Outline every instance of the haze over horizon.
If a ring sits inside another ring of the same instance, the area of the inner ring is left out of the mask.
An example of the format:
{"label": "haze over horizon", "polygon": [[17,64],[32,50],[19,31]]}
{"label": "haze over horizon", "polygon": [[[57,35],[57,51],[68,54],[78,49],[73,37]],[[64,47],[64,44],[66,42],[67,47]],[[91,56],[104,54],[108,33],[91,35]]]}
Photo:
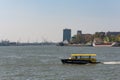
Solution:
{"label": "haze over horizon", "polygon": [[33,42],[50,41],[57,42],[62,41],[63,35],[63,29],[68,28],[72,30],[72,35],[76,34],[77,30],[82,30],[83,33],[93,33],[103,31],[105,32],[110,31],[120,31],[120,4],[120,0],[0,0],[0,11],[1,9],[0,18],[0,40],[5,40],[7,39],[11,41],[19,41],[24,42],[28,41]]}

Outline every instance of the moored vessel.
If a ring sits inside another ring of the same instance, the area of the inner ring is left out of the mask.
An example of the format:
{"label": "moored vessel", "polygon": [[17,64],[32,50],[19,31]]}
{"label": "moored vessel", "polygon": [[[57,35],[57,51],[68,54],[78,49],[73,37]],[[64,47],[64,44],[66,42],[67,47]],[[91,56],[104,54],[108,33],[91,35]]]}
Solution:
{"label": "moored vessel", "polygon": [[93,42],[93,47],[112,47],[115,43],[110,42],[108,43],[97,43]]}

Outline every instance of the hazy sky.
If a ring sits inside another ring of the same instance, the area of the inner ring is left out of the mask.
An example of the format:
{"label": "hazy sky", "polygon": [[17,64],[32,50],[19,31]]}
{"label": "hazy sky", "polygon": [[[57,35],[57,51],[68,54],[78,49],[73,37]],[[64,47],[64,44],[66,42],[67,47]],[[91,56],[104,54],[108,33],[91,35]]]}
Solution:
{"label": "hazy sky", "polygon": [[120,31],[120,0],[0,0],[0,40],[4,40],[7,39],[13,41],[18,41],[18,40],[22,42],[30,41],[31,42],[40,41],[40,42],[45,40],[50,41],[62,41],[63,31],[64,28],[68,28],[72,29],[72,35],[76,34],[77,29],[78,30],[82,30],[83,33],[93,33],[97,31]]}

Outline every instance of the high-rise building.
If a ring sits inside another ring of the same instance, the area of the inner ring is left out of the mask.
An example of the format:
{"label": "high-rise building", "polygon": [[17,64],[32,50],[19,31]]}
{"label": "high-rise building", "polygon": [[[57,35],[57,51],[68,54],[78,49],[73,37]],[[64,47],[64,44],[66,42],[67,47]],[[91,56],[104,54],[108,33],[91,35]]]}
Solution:
{"label": "high-rise building", "polygon": [[71,38],[71,29],[64,29],[63,32],[63,41],[67,40],[69,42]]}

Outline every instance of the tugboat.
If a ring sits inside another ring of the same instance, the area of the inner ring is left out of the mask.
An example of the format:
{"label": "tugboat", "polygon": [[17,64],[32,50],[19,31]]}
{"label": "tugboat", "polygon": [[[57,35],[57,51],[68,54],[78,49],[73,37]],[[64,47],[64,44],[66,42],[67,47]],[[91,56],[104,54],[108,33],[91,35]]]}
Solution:
{"label": "tugboat", "polygon": [[96,54],[72,54],[70,55],[72,56],[67,59],[61,59],[61,62],[64,64],[90,64],[88,63],[95,64],[100,63],[99,61],[98,63],[95,57],[96,57]]}

